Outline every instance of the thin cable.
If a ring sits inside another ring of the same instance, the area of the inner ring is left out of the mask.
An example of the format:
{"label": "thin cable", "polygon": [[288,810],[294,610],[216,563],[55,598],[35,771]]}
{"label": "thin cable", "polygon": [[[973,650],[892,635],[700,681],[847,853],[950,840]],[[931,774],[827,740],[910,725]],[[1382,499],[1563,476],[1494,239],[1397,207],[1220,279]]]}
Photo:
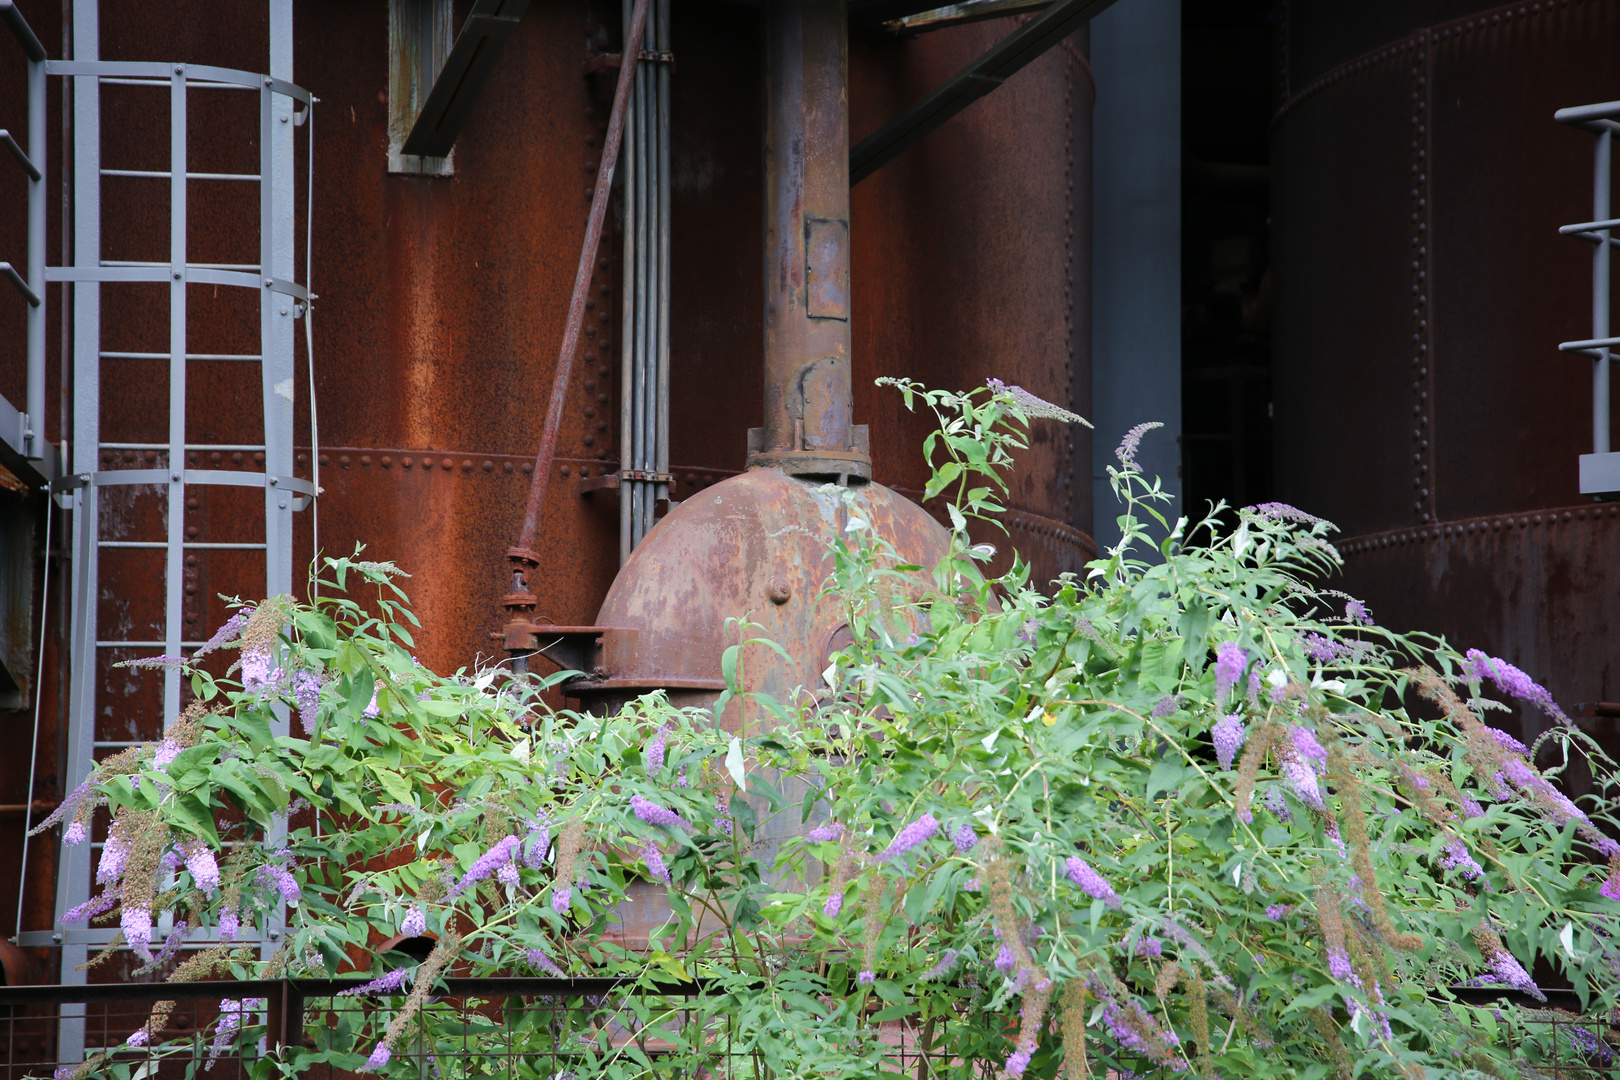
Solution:
{"label": "thin cable", "polygon": [[36,672],[34,717],[31,752],[29,762],[29,778],[25,796],[25,815],[19,876],[18,904],[14,942],[20,937],[27,880],[26,868],[29,848],[29,838],[36,772],[42,698],[44,656],[46,637],[53,514],[51,510],[52,496],[47,488],[45,547],[41,591],[40,633]]}
{"label": "thin cable", "polygon": [[314,371],[312,324],[313,303],[316,297],[312,289],[313,183],[313,108],[318,99],[312,95],[307,110],[306,122],[308,126],[307,142],[306,223],[306,260],[305,287],[307,296],[304,315],[311,429],[311,458],[313,473],[313,492],[310,503],[312,526],[312,560],[315,570],[311,577],[311,601],[318,601],[319,573],[318,509],[320,493],[318,429]]}

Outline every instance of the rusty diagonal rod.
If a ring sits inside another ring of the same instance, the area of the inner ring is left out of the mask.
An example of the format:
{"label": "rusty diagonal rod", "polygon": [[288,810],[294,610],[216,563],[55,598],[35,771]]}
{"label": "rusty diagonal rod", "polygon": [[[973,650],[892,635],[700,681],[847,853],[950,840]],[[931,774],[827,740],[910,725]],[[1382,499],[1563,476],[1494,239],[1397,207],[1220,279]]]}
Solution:
{"label": "rusty diagonal rod", "polygon": [[523,579],[524,567],[538,567],[541,556],[534,550],[540,515],[543,508],[560,429],[562,406],[565,399],[584,318],[585,305],[607,211],[614,172],[622,140],[629,95],[636,74],[651,0],[635,0],[621,55],[620,70],[596,180],[592,204],[553,381],[551,393],[518,543],[507,552],[514,569],[513,592],[502,604],[514,613],[534,607],[536,602]]}

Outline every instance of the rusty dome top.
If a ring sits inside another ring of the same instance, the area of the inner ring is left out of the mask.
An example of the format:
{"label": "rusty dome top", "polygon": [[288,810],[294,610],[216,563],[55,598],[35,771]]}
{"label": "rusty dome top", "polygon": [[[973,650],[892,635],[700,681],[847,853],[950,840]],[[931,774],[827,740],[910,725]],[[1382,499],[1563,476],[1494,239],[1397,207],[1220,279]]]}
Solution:
{"label": "rusty dome top", "polygon": [[949,533],[917,504],[878,483],[844,488],[788,476],[773,468],[757,468],[724,481],[683,502],[656,525],[623,568],[600,609],[589,652],[566,653],[542,646],[549,657],[590,673],[570,683],[566,691],[587,701],[622,700],[662,687],[677,701],[709,700],[725,687],[720,660],[725,649],[739,639],[726,620],[746,617],[758,626],[747,636],[768,638],[783,647],[791,663],[764,646],[746,653],[743,668],[747,688],[782,695],[798,686],[815,686],[822,665],[845,631],[840,606],[820,594],[833,567],[832,546],[851,518],[841,493],[848,489],[856,512],[907,561],[932,566],[947,553]]}

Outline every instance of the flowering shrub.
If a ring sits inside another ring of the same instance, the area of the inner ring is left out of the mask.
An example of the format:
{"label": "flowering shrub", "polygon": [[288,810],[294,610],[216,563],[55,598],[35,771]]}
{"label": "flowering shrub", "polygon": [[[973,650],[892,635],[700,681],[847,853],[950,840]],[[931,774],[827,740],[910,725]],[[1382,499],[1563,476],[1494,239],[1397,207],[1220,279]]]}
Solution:
{"label": "flowering shrub", "polygon": [[[1121,544],[1046,596],[1030,588],[1026,563],[991,581],[980,570],[994,552],[967,537],[972,519],[995,520],[1003,472],[1033,419],[1067,421],[1015,386],[952,395],[896,381],[908,405],[937,413],[928,494],[948,497],[953,545],[940,567],[908,567],[853,514],[828,581],[853,635],[822,680],[786,702],[744,694],[745,727],[726,733],[714,723],[740,682],[711,710],[677,710],[655,693],[606,718],[549,710],[539,692],[556,683],[485,670],[438,677],[410,657],[412,618],[388,564],[332,559],[314,606],[276,598],[242,610],[208,647],[240,650],[238,678],[216,678],[183,660],[196,701],[159,742],[110,758],[52,819],[81,842],[99,802],[115,813],[96,876],[102,891],[71,918],[119,919],[123,944],[164,965],[190,932],[213,926],[221,940],[179,964],[173,978],[359,972],[352,995],[407,994],[358,1028],[310,1016],[319,1048],[274,1051],[264,1065],[296,1073],[315,1053],[339,1068],[385,1071],[406,1042],[462,1046],[429,1002],[441,975],[533,973],[703,980],[705,995],[678,1015],[651,997],[636,1006],[636,1029],[525,1030],[533,1051],[566,1051],[575,1077],[693,1072],[712,1062],[720,1036],[774,1076],[869,1077],[897,1069],[883,1025],[903,1020],[938,1075],[1085,1076],[1161,1070],[1201,1077],[1535,1076],[1521,1008],[1465,1002],[1454,988],[1470,984],[1544,998],[1537,974],[1575,989],[1590,1016],[1611,1017],[1620,980],[1620,850],[1606,802],[1569,800],[1548,776],[1577,762],[1606,793],[1611,764],[1525,673],[1501,660],[1377,626],[1362,603],[1313,584],[1339,564],[1327,523],[1280,503],[1242,509],[1234,526],[1162,519],[1163,492],[1133,462],[1147,424],[1129,434],[1109,475],[1123,503]],[[1533,748],[1484,723],[1495,694],[1526,700],[1557,723]],[[625,904],[664,900],[669,917],[641,950],[615,932]],[[285,912],[287,936],[268,962],[233,943]],[[249,1039],[250,1003],[227,999],[214,1046]],[[1573,1049],[1599,1068],[1610,1052],[1604,1025],[1589,1025]],[[375,950],[397,935],[435,939],[425,960]],[[768,819],[804,824],[787,844],[755,843]],[[154,913],[175,912],[175,934],[153,950]],[[747,643],[742,622],[724,669],[735,674]],[[652,1031],[671,1048],[655,1060],[642,1045]],[[129,1040],[143,1046],[163,1024],[157,1017]],[[374,591],[369,611],[346,592]]]}

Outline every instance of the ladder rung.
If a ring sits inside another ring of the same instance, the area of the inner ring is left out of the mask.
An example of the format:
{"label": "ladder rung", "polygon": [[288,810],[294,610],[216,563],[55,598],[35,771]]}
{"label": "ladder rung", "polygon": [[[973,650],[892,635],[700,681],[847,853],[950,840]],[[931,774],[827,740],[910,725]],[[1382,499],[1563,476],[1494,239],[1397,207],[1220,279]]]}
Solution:
{"label": "ladder rung", "polygon": [[[265,543],[206,542],[183,542],[181,546],[186,550],[265,550]],[[98,547],[118,549],[168,549],[168,543],[160,541],[98,541]]]}
{"label": "ladder rung", "polygon": [[[103,85],[116,85],[139,86],[168,89],[173,84],[167,79],[102,76],[97,80]],[[256,90],[257,87],[237,83],[209,80],[186,80],[187,89],[219,89]]]}
{"label": "ladder rung", "polygon": [[[242,271],[257,273],[259,269],[259,264],[189,263],[183,265],[188,269],[204,269]],[[168,262],[137,260],[102,260],[100,265],[106,267],[169,268],[172,264]]]}
{"label": "ladder rung", "polygon": [[[232,354],[188,353],[185,358],[189,361],[238,361],[257,362],[263,360],[260,354]],[[145,359],[169,361],[171,358],[169,353],[144,352],[103,352],[99,355],[104,359]]]}
{"label": "ladder rung", "polygon": [[95,645],[99,648],[165,648],[167,643],[163,641],[104,641],[98,640]]}
{"label": "ladder rung", "polygon": [[[186,172],[186,180],[230,180],[259,182],[260,174]],[[172,173],[168,171],[109,169],[100,169],[101,175],[131,178],[157,178],[168,179],[172,178]]]}
{"label": "ladder rung", "polygon": [[[266,446],[260,444],[185,444],[185,450],[228,451],[264,451]],[[109,442],[100,444],[100,449],[137,450],[151,450],[166,451],[170,449],[170,443],[115,443]]]}

